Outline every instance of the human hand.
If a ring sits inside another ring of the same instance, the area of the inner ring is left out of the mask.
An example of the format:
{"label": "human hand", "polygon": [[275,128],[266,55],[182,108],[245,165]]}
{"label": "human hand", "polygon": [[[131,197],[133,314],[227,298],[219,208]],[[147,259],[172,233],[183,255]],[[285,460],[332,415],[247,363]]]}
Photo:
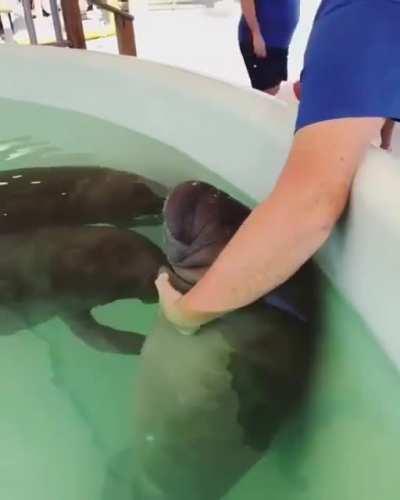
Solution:
{"label": "human hand", "polygon": [[196,332],[200,327],[202,323],[194,318],[180,307],[180,300],[182,299],[183,295],[179,292],[171,285],[168,273],[163,270],[156,279],[155,284],[159,294],[159,299],[161,308],[167,320],[174,324],[178,331],[185,335],[190,335]]}
{"label": "human hand", "polygon": [[260,58],[266,58],[267,56],[267,50],[265,42],[261,32],[257,31],[252,34],[253,43],[253,47],[255,55]]}

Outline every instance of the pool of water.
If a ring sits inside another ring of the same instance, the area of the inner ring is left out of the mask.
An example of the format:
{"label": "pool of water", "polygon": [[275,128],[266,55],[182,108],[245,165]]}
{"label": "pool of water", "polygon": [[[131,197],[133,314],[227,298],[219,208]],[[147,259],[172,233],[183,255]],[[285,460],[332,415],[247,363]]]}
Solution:
{"label": "pool of water", "polygon": [[[145,498],[134,496],[131,483],[135,475],[135,384],[141,365],[140,357],[97,352],[80,342],[61,319],[56,316],[29,329],[23,326],[13,335],[0,337],[0,498],[12,500],[129,500],[172,499],[158,492]],[[224,495],[226,500],[296,499],[313,500],[397,499],[400,483],[397,467],[400,445],[400,377],[375,342],[361,319],[321,275],[321,295],[319,303],[322,320],[319,325],[321,341],[310,394],[305,408],[276,434],[274,441],[257,463],[244,474],[238,474],[231,490]],[[87,116],[24,103],[1,100],[2,120],[0,127],[0,169],[54,165],[99,165],[143,174],[170,186],[186,179],[194,178],[211,182],[246,202],[252,203],[236,189],[187,156],[153,139]],[[158,320],[157,307],[132,300],[122,300],[95,309],[94,315],[100,323],[146,334],[152,332]],[[160,229],[142,227],[141,231],[156,242],[161,243]],[[181,361],[178,354],[171,362],[178,372]],[[14,319],[4,314],[3,325]],[[221,425],[221,436],[227,430]]]}

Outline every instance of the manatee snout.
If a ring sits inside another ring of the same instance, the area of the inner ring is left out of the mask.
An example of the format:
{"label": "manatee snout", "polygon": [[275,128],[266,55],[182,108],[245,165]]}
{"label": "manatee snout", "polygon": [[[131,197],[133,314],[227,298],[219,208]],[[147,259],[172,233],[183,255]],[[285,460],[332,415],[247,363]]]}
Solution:
{"label": "manatee snout", "polygon": [[248,208],[213,186],[204,182],[194,181],[187,181],[174,188],[168,196],[164,205],[164,226],[165,242],[167,258],[171,266],[178,275],[189,284],[193,285],[201,278],[251,211]]}

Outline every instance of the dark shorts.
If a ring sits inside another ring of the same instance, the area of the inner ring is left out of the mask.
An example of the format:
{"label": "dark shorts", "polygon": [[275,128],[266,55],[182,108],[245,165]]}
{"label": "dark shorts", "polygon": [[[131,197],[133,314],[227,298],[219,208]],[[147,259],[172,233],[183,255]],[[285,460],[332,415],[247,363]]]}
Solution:
{"label": "dark shorts", "polygon": [[252,87],[259,90],[264,91],[279,85],[282,81],[286,81],[288,76],[288,50],[286,49],[271,47],[267,47],[267,58],[258,58],[254,53],[253,47],[251,42],[247,43],[240,42],[240,49],[245,63]]}

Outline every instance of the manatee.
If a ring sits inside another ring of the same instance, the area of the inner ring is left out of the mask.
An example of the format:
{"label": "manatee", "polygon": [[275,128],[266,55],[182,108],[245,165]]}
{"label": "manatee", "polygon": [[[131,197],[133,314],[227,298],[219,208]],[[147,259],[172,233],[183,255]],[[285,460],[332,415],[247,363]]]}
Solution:
{"label": "manatee", "polygon": [[[34,229],[0,235],[0,306],[7,315],[22,320],[22,327],[29,328],[56,315],[62,318],[79,338],[95,349],[126,354],[139,354],[144,340],[142,334],[120,331],[98,324],[90,313],[92,308],[120,299],[129,298],[139,299],[145,303],[155,303],[158,299],[154,281],[160,267],[167,263],[163,252],[149,240],[131,230],[108,227],[88,227],[60,226]],[[21,321],[14,326],[10,320],[0,327],[0,334],[5,335],[14,333],[16,329],[21,329]]]}
{"label": "manatee", "polygon": [[160,216],[167,189],[157,183],[135,174],[102,167],[82,166],[84,167],[42,167],[0,171],[0,234],[41,227],[63,225],[74,226],[103,223],[121,227],[130,227],[136,224],[160,223]]}
{"label": "manatee", "polygon": [[[132,497],[138,500],[216,500],[222,498],[270,448],[285,426],[305,405],[316,357],[319,334],[318,323],[317,282],[313,266],[309,263],[282,288],[286,293],[274,292],[275,302],[265,298],[203,326],[195,336],[182,335],[161,315],[154,329],[147,337],[142,351],[140,367],[135,380],[134,405],[134,448],[135,464],[132,480]],[[249,209],[226,194],[205,183],[191,181],[179,185],[169,194],[164,209],[164,226],[166,254],[172,269],[170,273],[174,285],[182,291],[190,289],[205,272],[249,213]]]}

